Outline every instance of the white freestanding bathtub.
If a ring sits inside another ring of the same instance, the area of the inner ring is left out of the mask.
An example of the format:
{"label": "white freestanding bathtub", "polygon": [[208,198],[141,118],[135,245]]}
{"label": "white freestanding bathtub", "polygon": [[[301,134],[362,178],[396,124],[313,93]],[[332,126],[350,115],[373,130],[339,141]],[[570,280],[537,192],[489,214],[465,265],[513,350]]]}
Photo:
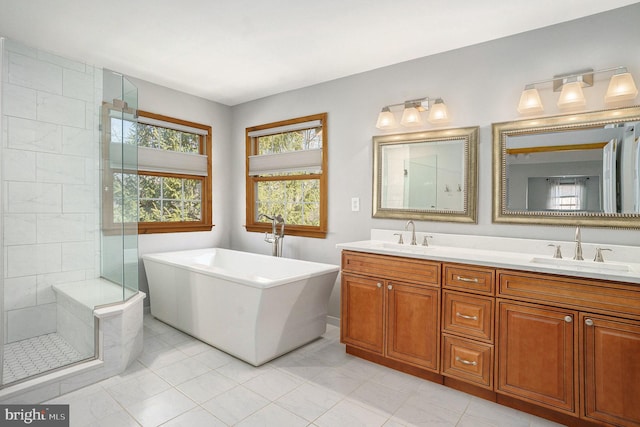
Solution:
{"label": "white freestanding bathtub", "polygon": [[339,266],[269,256],[217,248],[142,255],[149,286],[151,314],[158,319],[246,362],[258,366],[317,338],[325,332],[328,301],[339,270]]}

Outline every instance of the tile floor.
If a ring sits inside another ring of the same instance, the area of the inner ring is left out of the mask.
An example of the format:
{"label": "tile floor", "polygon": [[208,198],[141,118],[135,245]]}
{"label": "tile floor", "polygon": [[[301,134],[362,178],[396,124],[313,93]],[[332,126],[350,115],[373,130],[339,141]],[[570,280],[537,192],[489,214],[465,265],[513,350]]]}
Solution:
{"label": "tile floor", "polygon": [[253,367],[184,334],[147,315],[144,320],[145,345],[143,354],[127,371],[120,375],[62,396],[48,402],[70,404],[71,426],[183,426],[187,427],[250,426],[280,427],[299,426],[334,427],[378,426],[393,427],[408,426],[481,427],[496,426],[549,427],[557,424],[476,398],[466,394],[347,355],[339,341],[339,329],[331,325],[323,337],[297,350],[258,368]]}

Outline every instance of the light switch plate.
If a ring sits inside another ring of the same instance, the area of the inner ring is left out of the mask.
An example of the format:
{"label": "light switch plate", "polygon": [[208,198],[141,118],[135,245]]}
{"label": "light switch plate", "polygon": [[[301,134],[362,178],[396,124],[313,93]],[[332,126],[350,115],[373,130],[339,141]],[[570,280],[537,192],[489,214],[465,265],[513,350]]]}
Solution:
{"label": "light switch plate", "polygon": [[360,210],[359,207],[359,198],[357,197],[352,197],[351,200],[351,208],[352,212],[357,212]]}

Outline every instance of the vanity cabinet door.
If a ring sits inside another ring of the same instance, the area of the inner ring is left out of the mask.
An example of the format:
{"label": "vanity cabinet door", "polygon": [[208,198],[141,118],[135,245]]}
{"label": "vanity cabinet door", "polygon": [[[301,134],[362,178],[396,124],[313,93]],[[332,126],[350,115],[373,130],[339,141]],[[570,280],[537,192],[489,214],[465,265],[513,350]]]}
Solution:
{"label": "vanity cabinet door", "polygon": [[576,410],[577,355],[574,349],[574,338],[577,332],[577,313],[573,311],[499,300],[498,323],[497,380],[496,392],[511,395],[530,402],[574,414]]}
{"label": "vanity cabinet door", "polygon": [[384,311],[384,281],[343,273],[341,289],[341,342],[378,353],[383,355]]}
{"label": "vanity cabinet door", "polygon": [[640,322],[581,313],[580,317],[581,347],[583,351],[585,375],[583,387],[583,406],[582,415],[588,419],[609,423],[620,426],[640,426]]}
{"label": "vanity cabinet door", "polygon": [[402,284],[395,282],[388,282],[386,291],[388,308],[387,325],[387,340],[386,353],[387,357],[406,362],[426,369],[438,371],[439,341],[439,289],[417,285]]}

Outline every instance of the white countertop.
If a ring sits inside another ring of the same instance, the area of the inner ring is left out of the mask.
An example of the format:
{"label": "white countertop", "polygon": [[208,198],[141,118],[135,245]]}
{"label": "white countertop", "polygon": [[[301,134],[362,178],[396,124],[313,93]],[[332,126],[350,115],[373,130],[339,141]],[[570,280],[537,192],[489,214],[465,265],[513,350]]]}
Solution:
{"label": "white countertop", "polygon": [[[573,261],[575,242],[509,238],[482,236],[427,233],[417,233],[419,245],[397,244],[397,230],[372,230],[371,240],[337,244],[338,249],[447,262],[451,262],[572,276],[617,281],[640,284],[640,247],[612,245],[601,245],[582,242],[584,261]],[[613,250],[604,252],[605,263],[593,262],[596,247],[608,248]],[[553,258],[554,248],[546,246],[550,243],[560,244],[564,258],[559,260]],[[427,247],[420,245],[425,234],[432,236]],[[410,241],[410,233],[404,232],[405,242]]]}

